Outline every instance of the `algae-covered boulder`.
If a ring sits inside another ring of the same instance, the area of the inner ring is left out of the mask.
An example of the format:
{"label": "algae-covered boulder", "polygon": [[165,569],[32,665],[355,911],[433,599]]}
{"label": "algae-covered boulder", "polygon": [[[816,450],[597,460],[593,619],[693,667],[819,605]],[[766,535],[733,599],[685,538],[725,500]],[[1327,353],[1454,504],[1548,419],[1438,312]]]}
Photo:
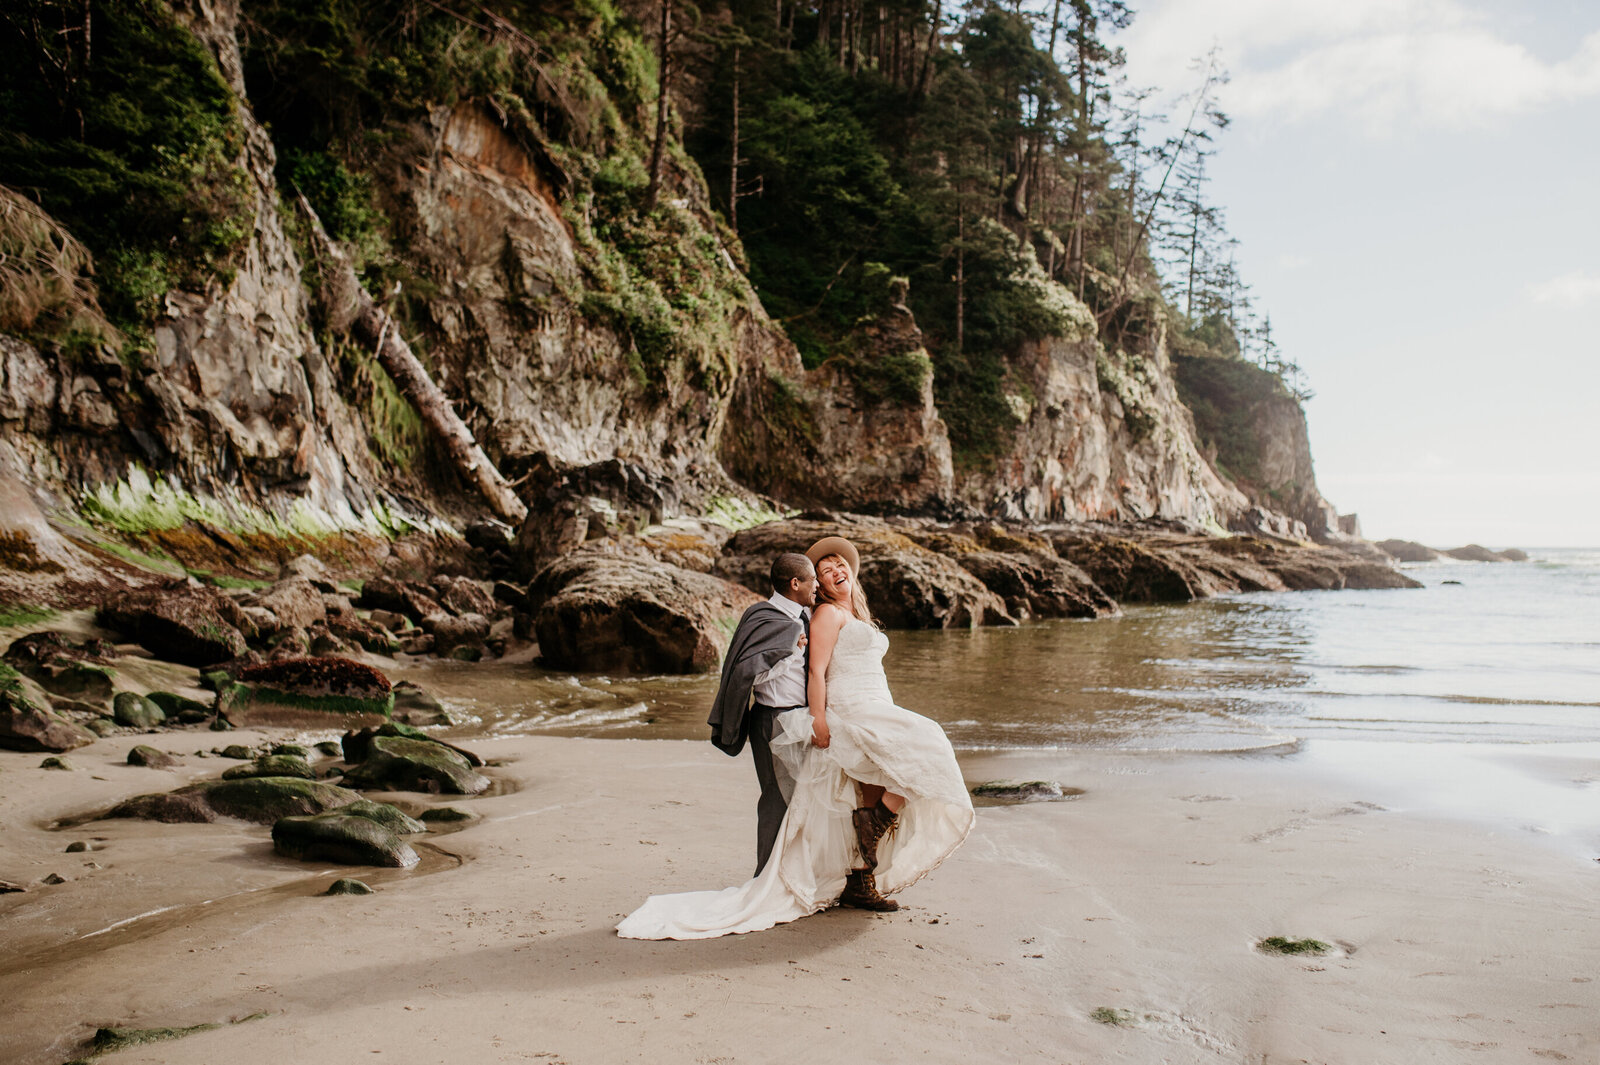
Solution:
{"label": "algae-covered boulder", "polygon": [[355,816],[365,817],[378,823],[392,832],[402,835],[425,833],[428,827],[419,820],[410,816],[394,805],[365,799],[361,799],[339,809],[340,813]]}
{"label": "algae-covered boulder", "polygon": [[333,861],[338,863],[398,868],[409,868],[418,864],[419,858],[415,851],[390,830],[374,820],[341,811],[314,816],[289,816],[275,822],[272,831],[274,847],[278,854],[301,860]]}
{"label": "algae-covered boulder", "polygon": [[235,725],[324,722],[329,715],[366,715],[388,717],[393,705],[393,689],[387,677],[377,669],[343,657],[286,658],[239,669],[236,680],[219,695],[219,712]]}
{"label": "algae-covered boulder", "polygon": [[141,729],[157,728],[165,722],[166,714],[155,702],[134,692],[118,692],[113,701],[113,720],[120,726]]}
{"label": "algae-covered boulder", "polygon": [[128,637],[159,658],[199,667],[236,659],[247,652],[244,630],[254,631],[254,626],[234,601],[211,587],[192,587],[180,581],[172,586],[131,590],[109,600],[99,611],[96,618],[101,625]]}
{"label": "algae-covered boulder", "polygon": [[484,765],[483,759],[472,751],[428,734],[420,729],[403,723],[390,721],[375,727],[345,733],[339,742],[346,763],[354,764],[366,761],[373,739],[379,737],[398,737],[435,743],[451,750],[465,758],[469,765],[476,768]]}
{"label": "algae-covered boulder", "polygon": [[305,759],[291,755],[281,755],[275,754],[256,758],[250,764],[232,767],[223,773],[222,780],[236,780],[263,777],[291,777],[310,780],[316,778],[316,773]]}
{"label": "algae-covered boulder", "polygon": [[463,755],[431,740],[421,740],[395,736],[377,736],[372,739],[363,762],[345,775],[345,784],[351,787],[395,791],[413,791],[473,795],[485,791],[491,783],[488,778],[475,772]]}
{"label": "algae-covered boulder", "polygon": [[97,735],[47,710],[37,687],[31,687],[24,677],[8,666],[0,666],[0,748],[29,752],[64,752],[93,743]]}
{"label": "algae-covered boulder", "polygon": [[349,878],[340,878],[332,883],[326,891],[321,894],[325,896],[352,895],[368,895],[373,893],[373,889],[364,882]]}
{"label": "algae-covered boulder", "polygon": [[172,822],[213,822],[219,815],[263,824],[271,824],[283,817],[313,815],[342,807],[362,799],[358,792],[315,781],[289,777],[260,777],[244,779],[202,782],[171,792],[137,796],[114,807],[106,816]]}

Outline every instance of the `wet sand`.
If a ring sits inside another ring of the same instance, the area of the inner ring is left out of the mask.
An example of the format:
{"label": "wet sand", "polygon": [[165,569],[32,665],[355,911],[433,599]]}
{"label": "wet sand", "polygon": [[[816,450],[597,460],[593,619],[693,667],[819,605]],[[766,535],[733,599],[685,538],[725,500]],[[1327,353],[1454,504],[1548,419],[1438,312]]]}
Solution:
{"label": "wet sand", "polygon": [[[968,780],[1048,777],[1086,790],[1074,801],[983,807],[973,837],[943,868],[905,894],[898,915],[835,910],[763,933],[689,944],[618,941],[611,926],[649,892],[726,886],[748,875],[753,856],[755,782],[747,759],[730,760],[703,743],[484,735],[472,741],[507,785],[501,794],[449,803],[483,815],[465,830],[429,836],[420,868],[405,872],[310,865],[273,856],[267,827],[96,822],[50,831],[47,823],[220,772],[232,763],[189,753],[252,735],[193,732],[110,738],[68,755],[76,772],[38,770],[42,756],[0,752],[0,878],[29,884],[27,893],[0,895],[0,1061],[52,1065],[76,1058],[97,1025],[177,1026],[265,1017],[108,1057],[121,1063],[436,1062],[1134,1062],[1593,1062],[1600,1053],[1600,873],[1591,839],[1550,837],[1487,819],[1446,818],[1386,776],[1351,774],[1314,755],[1142,756],[1072,752],[963,755]],[[189,756],[181,769],[160,772],[120,764],[139,739]],[[1266,936],[1322,939],[1334,947],[1326,957],[1269,956],[1253,946]],[[1539,760],[1552,785],[1593,783],[1592,758]],[[334,878],[353,874],[379,889],[373,896],[317,897]],[[80,838],[100,849],[64,854]],[[1096,1021],[1103,1006],[1126,1024]]]}

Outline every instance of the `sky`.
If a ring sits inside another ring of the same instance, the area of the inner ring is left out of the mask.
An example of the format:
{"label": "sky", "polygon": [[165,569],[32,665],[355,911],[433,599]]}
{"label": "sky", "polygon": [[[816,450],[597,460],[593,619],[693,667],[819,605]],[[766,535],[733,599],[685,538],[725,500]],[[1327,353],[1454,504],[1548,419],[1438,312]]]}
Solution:
{"label": "sky", "polygon": [[1136,19],[1113,39],[1127,50],[1129,85],[1158,87],[1158,101],[1199,84],[1191,60],[1216,45],[1232,79],[1218,93],[1232,124],[1217,137],[1209,192],[1239,244],[1236,261],[1282,352],[1302,365],[1316,394],[1306,406],[1318,486],[1342,513],[1356,512],[1369,539],[1399,537],[1448,548],[1472,541],[1495,546],[1600,546],[1600,2],[1575,0],[1134,0]]}

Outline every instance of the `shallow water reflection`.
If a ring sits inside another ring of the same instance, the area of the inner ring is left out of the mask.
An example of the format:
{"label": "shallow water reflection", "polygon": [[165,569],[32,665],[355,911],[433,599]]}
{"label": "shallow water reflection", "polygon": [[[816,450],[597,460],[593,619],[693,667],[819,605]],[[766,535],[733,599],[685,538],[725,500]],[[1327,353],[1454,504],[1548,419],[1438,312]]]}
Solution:
{"label": "shallow water reflection", "polygon": [[[1550,552],[1529,565],[1440,563],[1408,568],[1426,586],[1420,590],[1241,595],[1191,604],[1132,608],[1119,618],[949,632],[892,632],[886,666],[897,702],[939,720],[960,748],[1087,747],[1133,750],[1244,750],[1290,744],[1311,737],[1492,742],[1600,741],[1600,553]],[[473,718],[469,731],[703,740],[716,677],[573,676],[528,665],[441,663],[395,670],[440,693],[452,708]]]}

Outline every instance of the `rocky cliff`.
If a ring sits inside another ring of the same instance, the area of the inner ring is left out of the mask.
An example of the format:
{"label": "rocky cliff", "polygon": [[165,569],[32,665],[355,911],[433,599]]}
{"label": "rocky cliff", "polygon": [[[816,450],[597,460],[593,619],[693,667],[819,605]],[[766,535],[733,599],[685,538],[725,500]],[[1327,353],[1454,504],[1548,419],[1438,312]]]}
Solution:
{"label": "rocky cliff", "polygon": [[[1325,534],[1328,509],[1314,488],[1302,414],[1292,397],[1226,395],[1174,370],[1161,335],[1138,351],[1107,344],[1089,311],[1058,283],[1036,278],[1068,326],[1006,355],[1005,398],[1012,416],[995,455],[958,465],[935,396],[932,366],[899,280],[840,350],[809,371],[781,326],[770,320],[742,271],[739,243],[717,220],[698,169],[682,154],[669,159],[660,207],[646,216],[622,206],[643,181],[620,146],[609,159],[564,149],[530,115],[507,112],[490,99],[464,98],[391,127],[369,159],[393,259],[386,274],[367,277],[493,461],[520,484],[544,550],[572,530],[550,516],[585,514],[590,538],[611,525],[702,515],[719,497],[768,498],[782,505],[1034,521],[1163,519],[1215,530],[1224,525],[1286,535]],[[437,461],[403,399],[366,351],[325,329],[315,294],[323,281],[283,187],[272,135],[255,117],[241,68],[238,0],[197,0],[174,6],[179,25],[203,44],[231,95],[244,140],[237,159],[251,222],[234,270],[204,289],[167,291],[145,347],[76,349],[0,336],[0,461],[63,510],[142,466],[207,505],[371,530],[394,514],[466,520],[479,511],[470,491]],[[1227,435],[1214,413],[1220,410],[1254,433]],[[1205,399],[1201,430],[1183,400]]]}

